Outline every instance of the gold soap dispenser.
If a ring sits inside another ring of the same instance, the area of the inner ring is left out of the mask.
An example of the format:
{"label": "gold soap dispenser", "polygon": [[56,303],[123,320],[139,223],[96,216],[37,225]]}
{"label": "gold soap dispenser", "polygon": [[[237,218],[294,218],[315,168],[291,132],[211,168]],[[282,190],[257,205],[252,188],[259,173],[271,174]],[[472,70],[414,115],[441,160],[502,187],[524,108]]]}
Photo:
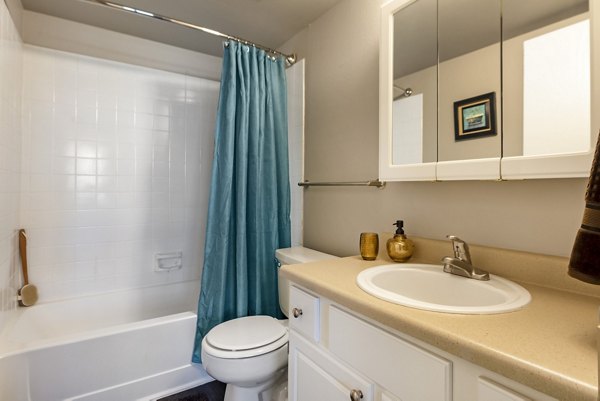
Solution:
{"label": "gold soap dispenser", "polygon": [[402,219],[393,224],[397,227],[394,237],[387,240],[387,252],[390,258],[395,262],[404,262],[408,261],[413,254],[414,248],[414,243],[409,239],[406,236],[403,229],[403,223]]}

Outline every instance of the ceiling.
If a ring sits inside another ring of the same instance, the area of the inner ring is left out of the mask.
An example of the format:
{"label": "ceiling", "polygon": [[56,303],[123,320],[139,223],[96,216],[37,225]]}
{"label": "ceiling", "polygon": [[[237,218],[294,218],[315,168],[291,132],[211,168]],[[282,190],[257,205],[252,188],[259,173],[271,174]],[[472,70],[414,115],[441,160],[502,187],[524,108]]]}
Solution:
{"label": "ceiling", "polygon": [[[270,48],[277,48],[341,0],[145,0],[115,0],[116,3],[162,15],[216,30],[229,35],[237,36]],[[76,0],[21,0],[25,9],[66,19],[183,48],[221,57],[223,39],[197,31],[145,17]]]}

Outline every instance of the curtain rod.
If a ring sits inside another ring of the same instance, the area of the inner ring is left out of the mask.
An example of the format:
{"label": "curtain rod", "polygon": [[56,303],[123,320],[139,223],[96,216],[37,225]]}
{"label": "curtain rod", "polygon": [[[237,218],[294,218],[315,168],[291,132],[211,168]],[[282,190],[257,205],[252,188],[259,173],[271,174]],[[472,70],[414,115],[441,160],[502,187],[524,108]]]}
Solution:
{"label": "curtain rod", "polygon": [[268,53],[283,57],[290,67],[297,61],[295,54],[288,55],[275,50],[252,42],[238,37],[222,33],[218,31],[189,23],[177,19],[154,13],[112,2],[103,0],[79,0],[79,1],[93,4],[112,8],[142,16],[168,22],[188,28],[204,32],[216,36],[231,40],[263,50]]}

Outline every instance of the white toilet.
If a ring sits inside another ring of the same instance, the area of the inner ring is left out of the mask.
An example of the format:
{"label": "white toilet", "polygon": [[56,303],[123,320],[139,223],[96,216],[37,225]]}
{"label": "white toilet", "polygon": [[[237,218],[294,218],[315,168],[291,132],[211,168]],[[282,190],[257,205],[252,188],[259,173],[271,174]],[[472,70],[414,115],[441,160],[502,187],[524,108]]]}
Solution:
{"label": "white toilet", "polygon": [[[281,321],[268,316],[251,316],[231,320],[214,327],[202,340],[202,362],[205,369],[213,378],[227,384],[224,401],[287,401],[287,392],[282,390],[285,388],[288,356],[288,335],[287,320]],[[335,258],[337,257],[302,247],[293,247],[276,250],[276,257],[281,265],[304,263]],[[287,317],[289,304],[289,281],[279,278],[279,301],[281,310]]]}

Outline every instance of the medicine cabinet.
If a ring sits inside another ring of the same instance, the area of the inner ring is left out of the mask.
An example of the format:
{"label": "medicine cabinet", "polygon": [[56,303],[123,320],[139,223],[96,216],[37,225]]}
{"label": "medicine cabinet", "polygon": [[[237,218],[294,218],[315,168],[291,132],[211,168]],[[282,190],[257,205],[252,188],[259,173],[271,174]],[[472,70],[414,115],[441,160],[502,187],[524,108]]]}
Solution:
{"label": "medicine cabinet", "polygon": [[600,5],[586,0],[393,0],[382,5],[382,27],[380,61],[380,130],[379,161],[380,179],[391,181],[478,180],[583,177],[588,176],[600,119],[591,113],[597,103],[599,64],[591,42],[600,43],[594,16],[600,13]]}

